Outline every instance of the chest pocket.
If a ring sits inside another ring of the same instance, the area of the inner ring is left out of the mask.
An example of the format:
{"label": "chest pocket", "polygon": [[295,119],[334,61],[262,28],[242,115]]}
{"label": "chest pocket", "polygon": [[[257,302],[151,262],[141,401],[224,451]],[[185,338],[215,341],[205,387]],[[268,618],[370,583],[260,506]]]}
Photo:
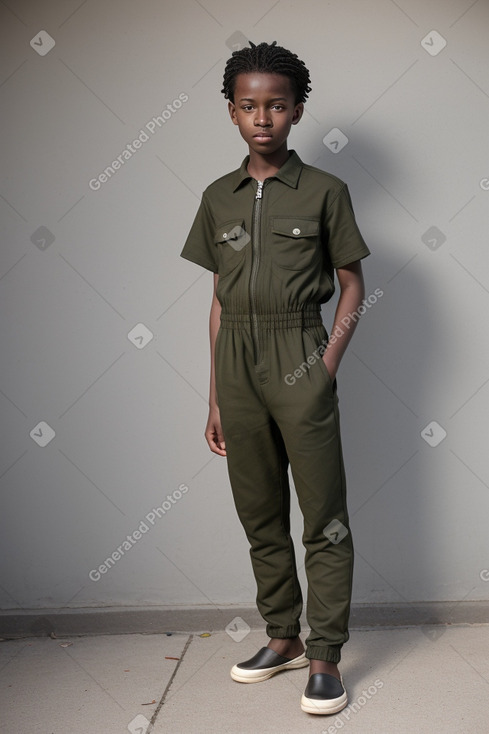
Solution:
{"label": "chest pocket", "polygon": [[219,276],[225,276],[229,274],[243,261],[247,245],[252,239],[244,227],[244,220],[238,219],[225,222],[215,231],[214,242],[218,252]]}
{"label": "chest pocket", "polygon": [[313,264],[320,255],[320,221],[315,219],[296,217],[273,217],[271,221],[272,239],[272,252],[273,262],[280,267],[289,270],[302,270]]}

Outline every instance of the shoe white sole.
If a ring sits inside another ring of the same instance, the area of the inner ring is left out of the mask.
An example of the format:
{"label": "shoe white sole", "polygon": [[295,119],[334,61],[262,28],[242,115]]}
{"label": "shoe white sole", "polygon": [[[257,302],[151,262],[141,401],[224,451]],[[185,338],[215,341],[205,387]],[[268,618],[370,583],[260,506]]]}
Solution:
{"label": "shoe white sole", "polygon": [[[336,714],[347,706],[348,700],[346,689],[340,697],[333,699],[324,699],[326,700],[307,698],[303,693],[301,700],[301,707],[302,711],[311,714],[323,715]],[[344,685],[342,677],[340,677],[341,682],[344,689]]]}
{"label": "shoe white sole", "polygon": [[231,669],[230,674],[233,680],[243,683],[255,683],[264,681],[270,678],[277,673],[281,671],[301,668],[306,666],[310,663],[303,652],[301,655],[283,664],[269,668],[249,670],[242,668],[240,668],[236,665]]}

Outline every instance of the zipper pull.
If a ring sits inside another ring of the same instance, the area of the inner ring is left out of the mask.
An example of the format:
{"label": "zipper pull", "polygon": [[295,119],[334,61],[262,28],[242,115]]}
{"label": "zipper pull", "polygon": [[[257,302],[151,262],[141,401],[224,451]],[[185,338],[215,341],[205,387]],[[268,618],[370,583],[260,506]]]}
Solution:
{"label": "zipper pull", "polygon": [[262,197],[262,191],[264,183],[265,182],[259,181],[257,181],[257,189],[255,198],[257,199],[261,199]]}

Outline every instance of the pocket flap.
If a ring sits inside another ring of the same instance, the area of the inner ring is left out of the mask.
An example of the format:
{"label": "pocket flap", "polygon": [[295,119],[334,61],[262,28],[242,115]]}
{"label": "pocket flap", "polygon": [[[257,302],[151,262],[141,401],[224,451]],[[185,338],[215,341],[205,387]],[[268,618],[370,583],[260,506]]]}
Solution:
{"label": "pocket flap", "polygon": [[300,238],[313,236],[317,236],[319,229],[319,220],[309,219],[294,217],[285,217],[281,218],[272,218],[272,231],[275,233],[294,238]]}
{"label": "pocket flap", "polygon": [[242,239],[247,234],[244,228],[244,220],[240,219],[241,220],[234,220],[224,223],[215,231],[214,240],[215,244],[235,243]]}

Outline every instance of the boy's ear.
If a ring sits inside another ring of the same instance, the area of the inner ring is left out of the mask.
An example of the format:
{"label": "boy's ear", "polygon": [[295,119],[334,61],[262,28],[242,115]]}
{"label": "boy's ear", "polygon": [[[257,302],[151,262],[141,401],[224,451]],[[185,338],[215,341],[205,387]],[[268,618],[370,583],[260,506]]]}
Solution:
{"label": "boy's ear", "polygon": [[300,120],[303,114],[304,110],[304,103],[298,103],[295,108],[294,111],[292,120],[292,124],[297,124]]}
{"label": "boy's ear", "polygon": [[235,104],[230,101],[228,103],[228,109],[232,122],[236,125],[238,125],[238,122],[236,114],[236,108]]}

